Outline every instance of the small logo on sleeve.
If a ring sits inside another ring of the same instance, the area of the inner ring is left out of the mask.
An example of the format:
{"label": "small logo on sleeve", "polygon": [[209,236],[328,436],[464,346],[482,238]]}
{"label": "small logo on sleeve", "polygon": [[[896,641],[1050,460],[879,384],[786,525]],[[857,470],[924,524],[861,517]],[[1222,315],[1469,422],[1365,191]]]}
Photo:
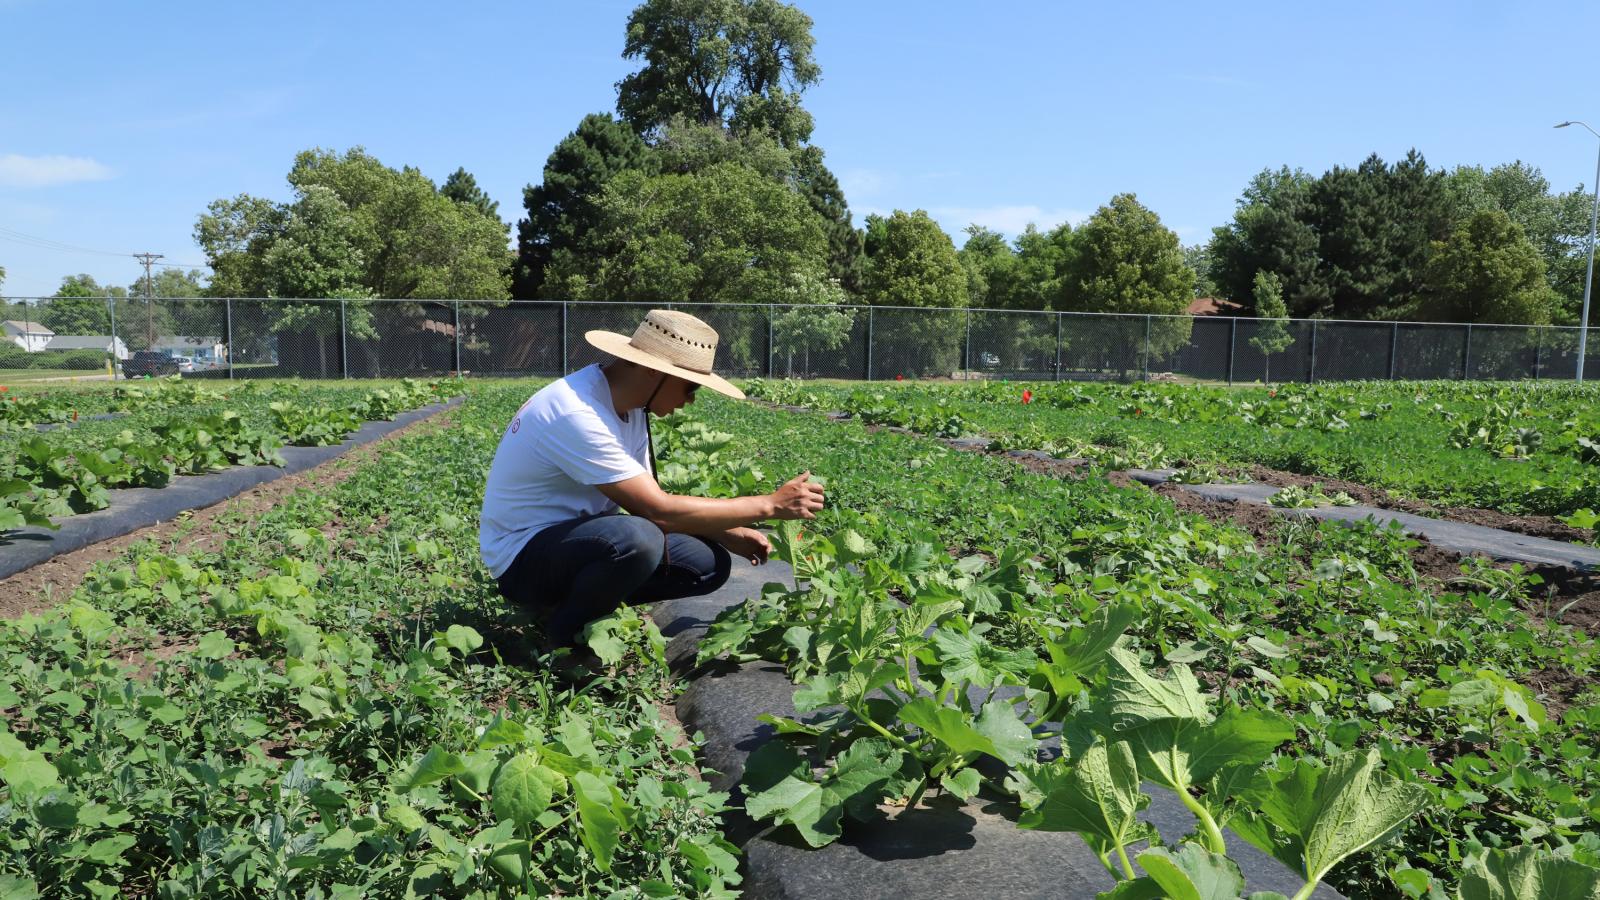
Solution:
{"label": "small logo on sleeve", "polygon": [[520,428],[520,417],[516,417],[511,425],[510,431],[514,434],[518,432]]}

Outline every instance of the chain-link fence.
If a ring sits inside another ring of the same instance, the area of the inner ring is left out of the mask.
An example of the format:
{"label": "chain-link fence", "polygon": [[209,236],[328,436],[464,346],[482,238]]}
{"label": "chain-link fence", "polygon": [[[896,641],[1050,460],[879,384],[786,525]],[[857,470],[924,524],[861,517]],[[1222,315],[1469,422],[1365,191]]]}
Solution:
{"label": "chain-link fence", "polygon": [[[1369,379],[1574,379],[1580,335],[1577,327],[1235,318],[887,307],[678,304],[718,330],[717,371],[733,376],[862,379],[1174,380],[1216,383],[1299,382]],[[534,301],[271,299],[14,298],[6,300],[0,368],[104,368],[104,354],[122,360],[144,351],[182,359],[184,373],[216,378],[302,377],[313,378],[428,376],[456,372],[485,376],[560,375],[602,358],[583,338],[589,329],[631,333],[652,304]],[[1585,380],[1600,375],[1600,363],[1587,356]]]}

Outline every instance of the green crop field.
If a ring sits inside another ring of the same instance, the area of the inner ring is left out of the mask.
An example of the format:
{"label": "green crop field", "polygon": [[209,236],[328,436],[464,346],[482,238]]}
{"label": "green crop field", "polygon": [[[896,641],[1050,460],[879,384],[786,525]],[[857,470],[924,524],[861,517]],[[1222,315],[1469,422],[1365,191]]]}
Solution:
{"label": "green crop field", "polygon": [[[775,528],[776,556],[794,565],[798,587],[774,585],[720,616],[699,648],[699,659],[776,662],[797,683],[796,710],[744,767],[745,812],[795,846],[823,847],[904,808],[976,798],[1006,810],[1017,828],[1078,833],[1122,885],[1106,897],[1275,897],[1249,891],[1220,836],[1228,829],[1300,874],[1303,898],[1320,882],[1356,898],[1589,897],[1600,879],[1600,702],[1595,641],[1563,621],[1562,600],[1530,572],[1470,559],[1448,574],[1419,565],[1418,543],[1395,530],[1290,520],[1256,532],[1181,512],[1153,491],[1114,485],[1093,469],[1066,478],[1036,473],[1008,458],[950,450],[936,435],[1049,435],[1074,428],[1122,430],[1100,452],[1142,455],[1189,428],[1341,443],[1347,430],[1312,426],[1331,411],[1350,424],[1451,431],[1475,409],[1539,397],[1585,420],[1580,395],[1426,386],[1435,399],[1324,388],[1294,394],[1035,385],[1026,405],[1018,385],[828,387],[761,384],[764,396],[856,413],[856,422],[709,397],[655,425],[661,483],[670,491],[722,497],[761,491],[806,468],[827,483],[829,507],[814,521]],[[23,393],[3,435],[18,514],[57,515],[39,504],[93,505],[78,468],[174,474],[243,460],[267,463],[281,445],[330,441],[367,419],[464,391],[465,405],[395,440],[334,485],[302,487],[254,518],[230,514],[164,542],[144,542],[96,564],[79,588],[0,625],[0,895],[86,897],[733,896],[741,885],[739,850],[721,833],[727,798],[701,779],[693,743],[663,711],[680,688],[651,620],[627,606],[586,633],[604,670],[578,683],[544,670],[529,653],[538,628],[502,600],[477,558],[477,514],[489,461],[506,422],[537,382],[156,383],[119,390]],[[1151,848],[1140,784],[1170,789],[1195,814],[1195,833]],[[1531,473],[1562,458],[1564,433],[1551,432],[1524,465]],[[1300,408],[1301,424],[1232,420],[1248,409]],[[1504,458],[1491,446],[1433,447],[1431,458]],[[868,429],[873,421],[902,423],[928,436]]]}
{"label": "green crop field", "polygon": [[1116,468],[1255,464],[1299,474],[1349,480],[1441,506],[1483,507],[1515,515],[1569,516],[1600,504],[1600,387],[1545,382],[1371,382],[1227,389],[1169,384],[1097,385],[1030,383],[815,385],[804,382],[755,382],[751,393],[760,398],[858,414],[872,423],[901,425],[945,437],[982,433],[1006,448],[1047,450],[1058,456],[1084,456]]}

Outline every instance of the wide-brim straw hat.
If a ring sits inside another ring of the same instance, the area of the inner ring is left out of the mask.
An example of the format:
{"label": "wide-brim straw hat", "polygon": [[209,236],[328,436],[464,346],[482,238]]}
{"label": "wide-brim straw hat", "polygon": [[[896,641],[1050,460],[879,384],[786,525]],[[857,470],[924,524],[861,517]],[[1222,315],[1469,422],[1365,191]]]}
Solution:
{"label": "wide-brim straw hat", "polygon": [[741,390],[711,371],[719,336],[715,330],[695,316],[674,310],[650,310],[631,337],[603,330],[590,330],[585,333],[586,341],[604,353],[704,386],[735,399],[746,398]]}

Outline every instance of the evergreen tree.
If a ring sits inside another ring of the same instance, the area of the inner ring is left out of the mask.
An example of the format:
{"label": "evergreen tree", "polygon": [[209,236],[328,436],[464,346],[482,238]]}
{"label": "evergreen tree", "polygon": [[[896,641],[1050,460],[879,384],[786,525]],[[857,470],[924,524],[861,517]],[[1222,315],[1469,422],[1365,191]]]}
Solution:
{"label": "evergreen tree", "polygon": [[542,183],[524,188],[524,207],[528,216],[518,222],[518,255],[513,280],[513,296],[527,300],[544,294],[545,273],[554,253],[579,246],[598,219],[597,202],[606,184],[620,172],[632,170],[651,171],[652,161],[645,143],[629,128],[605,113],[586,115],[577,128],[555,147],[544,166]]}
{"label": "evergreen tree", "polygon": [[439,192],[452,200],[475,209],[487,217],[498,221],[498,202],[492,200],[477,184],[474,177],[463,168],[459,168],[446,179]]}

